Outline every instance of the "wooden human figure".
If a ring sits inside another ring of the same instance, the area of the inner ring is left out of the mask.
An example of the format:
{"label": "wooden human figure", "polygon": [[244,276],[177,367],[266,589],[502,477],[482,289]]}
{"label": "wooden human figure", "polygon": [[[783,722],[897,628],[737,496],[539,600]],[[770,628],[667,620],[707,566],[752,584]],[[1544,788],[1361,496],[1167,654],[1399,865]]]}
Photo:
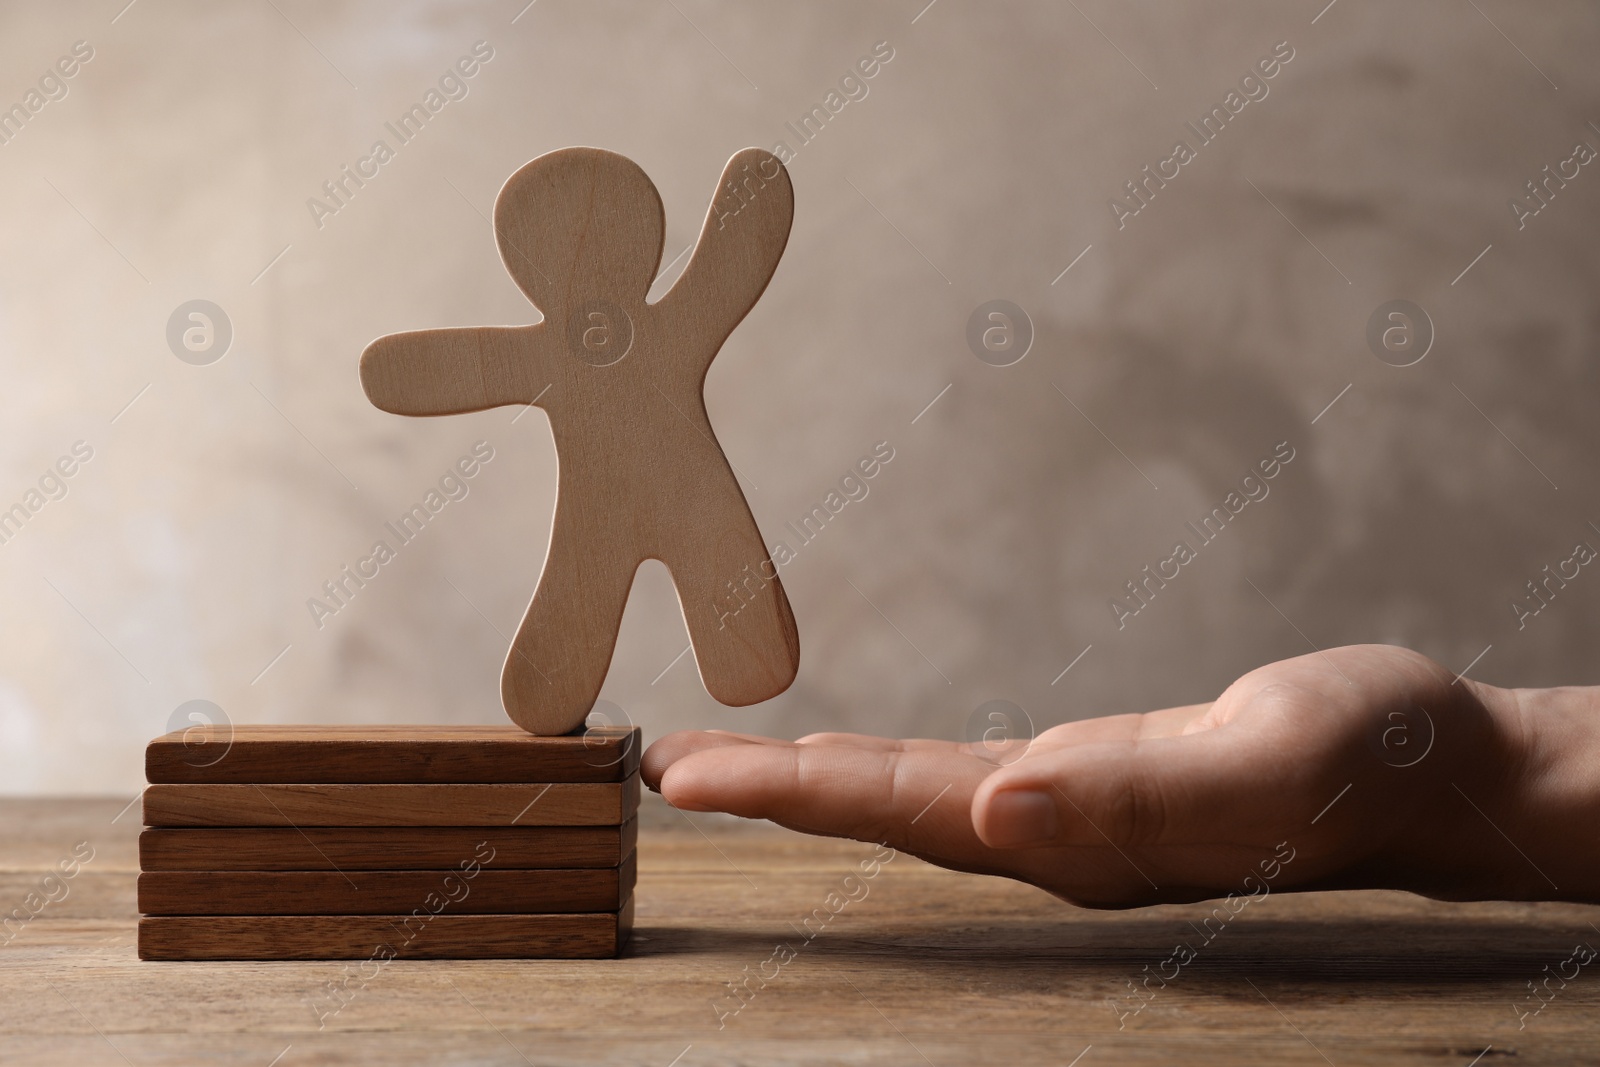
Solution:
{"label": "wooden human figure", "polygon": [[642,169],[621,155],[593,148],[566,148],[541,156],[512,174],[496,199],[494,225],[503,265],[545,317],[535,325],[434,329],[381,336],[360,358],[361,381],[373,405],[410,417],[466,413],[503,405],[537,405],[548,413],[558,457],[558,492],[549,546],[539,584],[503,665],[502,700],[510,719],[534,734],[560,734],[582,725],[603,684],[636,568],[647,558],[660,559],[673,576],[704,686],[722,704],[743,706],[774,697],[789,687],[798,670],[798,635],[789,603],[743,494],[710,426],[703,400],[704,376],[722,344],[762,294],[779,262],[791,227],[794,200],[787,172],[773,155],[753,147],[734,154],[724,171],[698,242],[679,280],[658,302],[644,302],[663,256],[664,215],[659,193]]}

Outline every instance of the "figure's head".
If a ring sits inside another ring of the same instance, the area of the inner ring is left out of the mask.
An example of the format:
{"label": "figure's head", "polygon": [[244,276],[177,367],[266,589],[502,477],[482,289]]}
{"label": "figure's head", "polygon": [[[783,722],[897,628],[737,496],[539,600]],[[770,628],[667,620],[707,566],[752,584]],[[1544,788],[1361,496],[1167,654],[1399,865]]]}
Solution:
{"label": "figure's head", "polygon": [[567,309],[569,293],[608,299],[625,308],[642,304],[660,265],[664,235],[664,215],[659,193],[642,169],[626,157],[599,148],[564,148],[529,161],[508,179],[495,202],[494,224],[503,262],[521,289],[548,317],[560,317]]}

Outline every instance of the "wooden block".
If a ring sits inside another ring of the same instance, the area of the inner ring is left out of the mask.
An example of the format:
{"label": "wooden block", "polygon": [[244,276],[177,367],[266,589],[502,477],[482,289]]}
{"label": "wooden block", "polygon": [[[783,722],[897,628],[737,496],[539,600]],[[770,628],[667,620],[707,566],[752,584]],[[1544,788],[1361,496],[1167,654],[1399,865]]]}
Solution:
{"label": "wooden block", "polygon": [[259,827],[203,828],[146,828],[139,837],[139,864],[143,871],[220,871],[389,870],[455,870],[463,860],[474,855],[484,843],[494,850],[493,866],[498,869],[604,868],[618,866],[635,851],[637,837],[636,817],[619,827],[305,827],[300,829]]}
{"label": "wooden block", "polygon": [[619,868],[578,870],[498,870],[482,867],[469,877],[465,871],[407,871],[153,872],[141,872],[138,881],[138,909],[148,915],[240,916],[245,915],[382,915],[428,913],[443,900],[449,915],[617,912],[631,895],[636,879],[636,864],[632,856]]}
{"label": "wooden block", "polygon": [[253,785],[231,784],[160,784],[147,786],[143,796],[144,824],[150,826],[451,826],[618,826],[635,815],[639,800],[639,777],[635,775],[621,783],[359,785],[339,784]]}
{"label": "wooden block", "polygon": [[336,784],[341,783],[420,784],[612,782],[624,780],[637,771],[642,744],[638,727],[598,727],[577,735],[538,737],[508,724],[484,726],[308,726],[268,725],[197,726],[153,739],[146,748],[146,779],[152,783]]}
{"label": "wooden block", "polygon": [[615,153],[580,146],[551,152],[526,164],[509,178],[495,202],[494,227],[505,269],[544,317],[538,324],[422,330],[377,338],[362,354],[359,373],[368,399],[384,411],[410,416],[456,415],[511,404],[540,406],[548,414],[558,455],[558,489],[550,539],[540,580],[502,668],[502,701],[510,719],[532,732],[561,734],[583,723],[603,686],[635,572],[644,559],[661,559],[673,578],[701,677],[714,699],[740,707],[773,698],[791,685],[799,665],[798,631],[777,570],[707,415],[702,391],[707,370],[724,341],[760,298],[784,252],[793,216],[793,191],[785,168],[773,154],[753,147],[734,154],[723,171],[695,248],[671,289],[652,304],[645,299],[661,267],[665,227],[661,198],[638,165]]}
{"label": "wooden block", "polygon": [[436,915],[425,923],[405,916],[145,916],[138,923],[138,955],[143,960],[296,960],[477,959],[599,959],[616,957],[625,945],[632,927],[632,899],[618,912],[563,915]]}

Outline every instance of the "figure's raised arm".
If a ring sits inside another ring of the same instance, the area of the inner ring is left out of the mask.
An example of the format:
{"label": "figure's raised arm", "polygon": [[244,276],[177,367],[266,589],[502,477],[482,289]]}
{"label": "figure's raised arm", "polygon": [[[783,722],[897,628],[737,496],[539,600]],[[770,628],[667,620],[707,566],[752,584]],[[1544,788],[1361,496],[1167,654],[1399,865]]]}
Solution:
{"label": "figure's raised arm", "polygon": [[681,276],[659,303],[663,314],[688,325],[719,346],[755,304],[767,286],[786,247],[793,216],[793,190],[787,171],[775,156],[755,147],[737,152],[725,166],[698,242]]}
{"label": "figure's raised arm", "polygon": [[360,375],[365,394],[374,405],[390,413],[419,416],[467,413],[503,405],[532,403],[552,381],[555,363],[545,356],[547,330],[540,324],[528,326],[434,329],[386,335],[369,344],[360,358]]}

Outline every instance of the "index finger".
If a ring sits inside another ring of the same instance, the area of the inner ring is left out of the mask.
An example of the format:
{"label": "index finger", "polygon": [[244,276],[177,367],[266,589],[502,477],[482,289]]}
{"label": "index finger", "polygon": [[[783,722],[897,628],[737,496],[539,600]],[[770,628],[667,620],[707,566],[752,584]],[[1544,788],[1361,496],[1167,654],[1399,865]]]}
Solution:
{"label": "index finger", "polygon": [[743,743],[701,735],[673,735],[655,743],[671,752],[671,762],[646,758],[657,775],[657,788],[671,804],[693,810],[717,810],[744,817],[766,819],[802,832],[887,844],[914,853],[936,857],[942,862],[970,865],[991,851],[976,838],[969,811],[974,790],[996,766],[959,750],[898,750],[788,742]]}

